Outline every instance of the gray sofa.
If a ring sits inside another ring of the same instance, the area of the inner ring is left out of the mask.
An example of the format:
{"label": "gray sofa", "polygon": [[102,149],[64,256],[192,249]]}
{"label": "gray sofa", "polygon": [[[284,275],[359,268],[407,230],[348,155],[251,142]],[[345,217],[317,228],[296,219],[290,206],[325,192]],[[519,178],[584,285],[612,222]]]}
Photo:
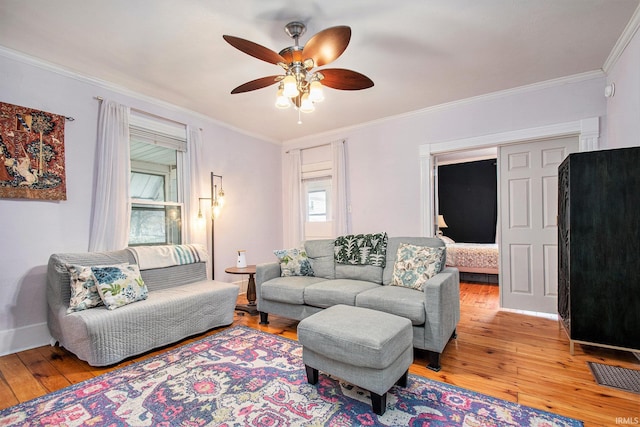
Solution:
{"label": "gray sofa", "polygon": [[385,267],[339,264],[334,261],[334,240],[311,240],[303,243],[314,271],[314,276],[299,276],[281,277],[280,264],[276,262],[259,264],[256,271],[257,304],[262,324],[268,323],[268,313],[298,320],[301,320],[330,306],[341,304],[369,308],[398,315],[411,320],[413,332],[413,347],[429,352],[429,368],[436,371],[440,370],[440,355],[450,339],[454,337],[460,317],[459,276],[458,269],[447,267],[430,279],[422,291],[398,286],[390,286],[398,247],[402,243],[424,246],[440,247],[445,245],[440,239],[424,237],[389,237],[387,246]]}
{"label": "gray sofa", "polygon": [[88,266],[107,265],[123,263],[135,264],[136,260],[132,253],[125,249],[120,251],[52,254],[48,263],[47,278],[48,325],[51,336],[63,347],[94,366],[111,365],[124,359],[180,340],[216,327],[230,325],[233,321],[233,316],[239,289],[237,285],[209,280],[206,276],[206,262],[200,262],[141,270],[141,276],[148,289],[148,298],[109,311],[105,305],[68,313],[70,295],[70,276],[66,264]]}

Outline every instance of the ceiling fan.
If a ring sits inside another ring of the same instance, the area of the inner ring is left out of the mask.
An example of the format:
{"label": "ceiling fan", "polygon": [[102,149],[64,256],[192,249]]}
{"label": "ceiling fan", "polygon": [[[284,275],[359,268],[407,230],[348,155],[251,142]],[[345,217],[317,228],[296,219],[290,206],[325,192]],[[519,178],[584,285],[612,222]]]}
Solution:
{"label": "ceiling fan", "polygon": [[285,31],[294,41],[295,45],[283,49],[279,53],[256,43],[240,38],[223,34],[224,39],[235,48],[253,57],[279,66],[284,70],[284,74],[268,76],[247,82],[232,90],[231,94],[248,92],[279,83],[276,107],[287,108],[293,103],[301,112],[311,112],[314,108],[313,104],[320,101],[324,98],[322,91],[323,86],[341,90],[359,90],[369,88],[374,85],[373,81],[365,75],[348,69],[335,68],[315,69],[335,61],[344,52],[350,42],[351,30],[349,26],[337,26],[325,29],[316,34],[303,46],[299,46],[299,37],[305,33],[307,27],[301,22],[295,21],[289,23],[284,27]]}

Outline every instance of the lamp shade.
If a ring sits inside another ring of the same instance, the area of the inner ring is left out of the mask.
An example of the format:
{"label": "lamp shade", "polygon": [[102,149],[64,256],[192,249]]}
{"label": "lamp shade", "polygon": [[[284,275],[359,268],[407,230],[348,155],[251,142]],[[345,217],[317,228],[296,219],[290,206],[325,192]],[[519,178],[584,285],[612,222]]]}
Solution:
{"label": "lamp shade", "polygon": [[305,93],[302,97],[301,101],[300,110],[300,111],[304,113],[308,113],[313,112],[315,108],[312,101],[311,100],[308,93]]}
{"label": "lamp shade", "polygon": [[284,109],[289,108],[291,103],[288,97],[284,96],[284,91],[282,83],[281,86],[278,91],[277,94],[276,102],[275,104],[277,108]]}
{"label": "lamp shade", "polygon": [[443,215],[438,215],[437,220],[438,229],[439,228],[446,228],[448,227],[444,219]]}
{"label": "lamp shade", "polygon": [[296,78],[291,75],[287,75],[283,80],[283,95],[289,98],[295,97],[299,95],[299,91],[298,91]]}
{"label": "lamp shade", "polygon": [[310,98],[312,102],[320,102],[324,100],[324,96],[322,88],[322,83],[321,85],[320,81],[315,80],[310,83],[309,98]]}

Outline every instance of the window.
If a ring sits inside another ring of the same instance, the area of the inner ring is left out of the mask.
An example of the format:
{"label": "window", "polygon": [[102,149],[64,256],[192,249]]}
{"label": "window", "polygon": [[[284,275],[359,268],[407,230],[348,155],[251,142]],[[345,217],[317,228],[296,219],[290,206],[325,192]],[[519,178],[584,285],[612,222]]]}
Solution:
{"label": "window", "polygon": [[313,222],[322,222],[327,220],[327,194],[326,190],[317,190],[315,191],[310,191],[308,194],[308,221]]}
{"label": "window", "polygon": [[329,205],[330,207],[330,200],[331,178],[325,178],[323,179],[308,180],[304,181],[303,180],[306,197],[306,222],[325,222],[329,220],[330,216]]}
{"label": "window", "polygon": [[186,126],[144,115],[132,113],[130,121],[130,150],[131,166],[130,191],[132,206],[129,245],[154,244],[180,244],[182,240],[183,197],[180,190],[181,186],[183,157],[186,150]]}
{"label": "window", "polygon": [[[331,162],[325,159],[330,153],[329,149],[323,146],[324,152],[317,149],[311,151],[312,157],[308,152],[303,154],[303,162],[306,155],[308,161],[302,165],[302,182],[304,210],[305,219],[304,224],[305,239],[319,239],[331,237],[332,217],[331,195],[332,179],[332,171]],[[309,161],[310,158],[316,161]]]}

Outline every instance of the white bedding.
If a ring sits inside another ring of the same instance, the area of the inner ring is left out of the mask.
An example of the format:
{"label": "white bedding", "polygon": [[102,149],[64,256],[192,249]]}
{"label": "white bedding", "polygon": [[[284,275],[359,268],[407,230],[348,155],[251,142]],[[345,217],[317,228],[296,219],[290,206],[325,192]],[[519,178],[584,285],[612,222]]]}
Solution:
{"label": "white bedding", "polygon": [[499,274],[499,260],[498,244],[458,243],[446,243],[446,265],[458,268],[462,272]]}

